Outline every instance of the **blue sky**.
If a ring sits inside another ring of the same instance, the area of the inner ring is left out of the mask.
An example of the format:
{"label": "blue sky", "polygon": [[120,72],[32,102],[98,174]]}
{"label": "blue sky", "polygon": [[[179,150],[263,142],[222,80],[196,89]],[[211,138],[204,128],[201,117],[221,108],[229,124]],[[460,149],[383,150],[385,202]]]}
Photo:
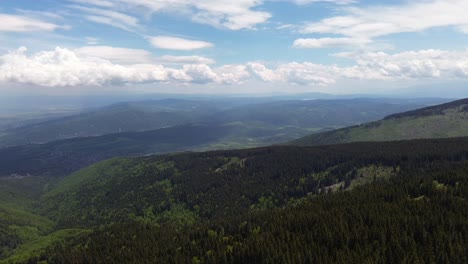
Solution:
{"label": "blue sky", "polygon": [[0,92],[8,93],[19,91],[39,91],[43,93],[110,92],[117,91],[203,93],[258,93],[281,92],[287,93],[315,91],[338,93],[379,93],[410,86],[433,83],[464,82],[468,77],[468,0],[365,1],[353,0],[197,0],[17,0],[0,2]]}

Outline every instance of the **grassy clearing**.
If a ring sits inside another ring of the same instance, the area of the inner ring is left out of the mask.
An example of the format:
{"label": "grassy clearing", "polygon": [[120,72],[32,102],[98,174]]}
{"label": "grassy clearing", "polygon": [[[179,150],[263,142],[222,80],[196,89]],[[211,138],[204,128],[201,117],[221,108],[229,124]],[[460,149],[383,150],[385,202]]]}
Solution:
{"label": "grassy clearing", "polygon": [[27,260],[35,257],[39,259],[41,254],[48,248],[54,245],[62,243],[67,240],[78,236],[85,233],[90,232],[89,230],[77,229],[63,229],[65,230],[60,230],[51,234],[37,238],[26,243],[19,247],[15,252],[15,254],[3,261],[0,261],[0,263],[10,264],[11,263],[26,263]]}

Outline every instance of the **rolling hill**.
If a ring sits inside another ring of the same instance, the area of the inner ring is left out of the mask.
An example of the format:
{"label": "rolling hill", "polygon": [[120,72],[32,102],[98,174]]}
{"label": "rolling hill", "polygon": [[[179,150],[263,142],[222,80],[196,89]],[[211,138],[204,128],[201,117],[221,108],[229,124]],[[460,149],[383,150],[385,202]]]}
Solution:
{"label": "rolling hill", "polygon": [[131,132],[112,134],[94,137],[86,137],[55,141],[43,144],[35,144],[16,146],[0,149],[0,175],[5,176],[12,175],[34,175],[63,176],[73,171],[101,160],[118,156],[136,156],[159,153],[187,150],[215,141],[229,133],[230,128],[212,125],[184,125],[142,132]]}
{"label": "rolling hill", "polygon": [[106,107],[56,119],[36,123],[3,131],[4,136],[0,136],[0,145],[6,146],[27,144],[34,143],[42,143],[69,138],[95,136],[122,132],[155,130],[160,128],[179,125],[196,121],[200,118],[220,109],[213,103],[202,101],[191,101],[171,99],[166,100],[120,103]]}
{"label": "rolling hill", "polygon": [[318,145],[335,144],[362,141],[388,141],[431,138],[447,138],[468,136],[468,98],[447,103],[410,111],[402,113],[390,115],[381,120],[360,125],[335,130],[311,135],[299,139],[292,142],[293,144],[302,145]]}

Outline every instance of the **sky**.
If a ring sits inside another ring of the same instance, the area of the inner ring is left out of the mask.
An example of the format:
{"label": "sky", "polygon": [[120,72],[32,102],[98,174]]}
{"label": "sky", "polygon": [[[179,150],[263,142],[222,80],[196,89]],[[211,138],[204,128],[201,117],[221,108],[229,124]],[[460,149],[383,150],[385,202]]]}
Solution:
{"label": "sky", "polygon": [[0,0],[0,94],[81,94],[130,92],[153,93],[296,93],[311,92],[346,93],[387,93],[407,87],[439,84],[450,90],[450,83],[465,83],[468,78],[468,0],[390,0],[384,1],[352,0],[105,0]]}

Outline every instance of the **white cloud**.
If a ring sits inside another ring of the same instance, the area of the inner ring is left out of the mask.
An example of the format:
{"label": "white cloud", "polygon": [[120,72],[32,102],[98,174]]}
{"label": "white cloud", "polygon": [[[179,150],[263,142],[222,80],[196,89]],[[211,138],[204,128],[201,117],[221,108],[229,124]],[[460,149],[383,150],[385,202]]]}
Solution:
{"label": "white cloud", "polygon": [[294,3],[301,5],[312,3],[323,2],[329,2],[335,4],[342,5],[346,5],[356,3],[359,1],[355,0],[293,0]]}
{"label": "white cloud", "polygon": [[468,50],[462,51],[452,51],[434,50],[430,50],[412,51],[393,54],[389,54],[382,52],[376,52],[360,54],[341,54],[341,57],[346,57],[355,60],[357,65],[345,69],[342,74],[345,77],[364,79],[389,80],[396,79],[421,79],[430,78],[447,79],[468,78]]}
{"label": "white cloud", "polygon": [[21,9],[17,9],[18,12],[27,17],[41,19],[51,19],[62,20],[63,18],[63,16],[59,15],[60,14],[50,12],[42,11],[29,10]]}
{"label": "white cloud", "polygon": [[101,8],[89,7],[74,5],[70,6],[70,8],[76,9],[88,13],[83,17],[86,19],[93,22],[104,24],[122,29],[124,30],[131,31],[134,29],[139,27],[139,20],[135,17],[119,12]]}
{"label": "white cloud", "polygon": [[302,33],[312,33],[335,34],[348,37],[360,39],[371,39],[377,37],[398,33],[407,32],[418,32],[437,27],[442,27],[451,26],[459,28],[465,28],[468,24],[468,16],[465,14],[468,9],[468,1],[464,0],[415,0],[406,2],[400,5],[383,5],[359,8],[354,7],[344,8],[344,14],[339,16],[324,19],[316,23],[310,23],[304,26],[301,30]]}
{"label": "white cloud", "polygon": [[151,63],[152,59],[152,55],[149,51],[138,49],[120,48],[116,47],[104,46],[86,46],[73,51],[79,56],[92,57],[104,59],[114,63],[126,64]]}
{"label": "white cloud", "polygon": [[337,56],[355,61],[353,66],[345,67],[341,67],[334,65],[325,65],[306,62],[302,63],[297,62],[282,64],[269,68],[265,64],[258,62],[249,63],[248,66],[253,75],[266,82],[282,82],[320,86],[326,86],[332,84],[341,79],[378,80],[392,81],[403,80],[412,80],[435,79],[445,80],[462,79],[468,79],[468,50],[462,51],[422,50],[391,54],[380,52],[358,53],[342,53]]}
{"label": "white cloud", "polygon": [[121,28],[129,31],[129,26],[133,26],[136,18],[127,14],[138,14],[138,18],[142,15],[146,17],[155,13],[164,13],[178,16],[189,19],[197,23],[210,25],[214,27],[231,30],[254,29],[259,24],[266,23],[271,16],[268,12],[255,10],[254,8],[263,5],[264,0],[239,0],[235,1],[227,0],[120,0],[116,1],[100,0],[68,0],[76,4],[69,7],[81,10],[90,14],[84,17],[91,21]]}
{"label": "white cloud", "polygon": [[196,40],[192,40],[174,37],[166,36],[156,36],[154,37],[150,37],[149,40],[152,45],[157,48],[163,49],[178,50],[193,50],[198,49],[209,48],[214,46],[213,44],[208,42]]}
{"label": "white cloud", "polygon": [[127,56],[134,56],[143,59],[150,59],[150,54],[140,50],[106,47],[87,47],[75,50],[60,48],[50,51],[44,51],[29,55],[25,47],[19,49],[0,56],[0,82],[21,83],[49,87],[98,86],[114,84],[137,83],[149,83],[158,82],[179,84],[188,83],[209,83],[230,84],[241,80],[241,76],[246,77],[245,72],[239,71],[240,68],[224,66],[218,69],[213,69],[205,64],[193,64],[183,65],[180,69],[166,67],[158,64],[144,63],[138,63],[123,65],[115,64],[109,60],[122,60],[128,63],[131,62]]}
{"label": "white cloud", "polygon": [[212,59],[200,56],[178,56],[166,55],[155,59],[156,62],[163,64],[213,64],[216,62]]}
{"label": "white cloud", "polygon": [[61,26],[38,19],[25,16],[18,15],[0,14],[0,32],[22,32],[45,31],[54,31],[58,29],[69,29],[65,26]]}
{"label": "white cloud", "polygon": [[265,22],[272,16],[268,12],[252,10],[253,8],[263,4],[263,0],[238,0],[234,1],[230,0],[146,0],[122,0],[119,2],[124,3],[128,6],[145,12],[149,11],[154,12],[166,12],[181,15],[185,17],[190,17],[194,22],[211,25],[211,26],[233,30],[252,29],[257,25]]}
{"label": "white cloud", "polygon": [[137,82],[166,81],[168,80],[169,71],[163,67],[158,65],[153,65],[141,64],[129,66],[122,66],[113,64],[109,61],[93,57],[87,57],[79,56],[75,53],[67,49],[56,48],[54,51],[45,51],[34,54],[29,57],[26,53],[26,48],[21,48],[16,51],[7,54],[0,57],[0,81],[4,82],[8,82],[32,84],[51,87],[80,86],[80,85],[89,86],[101,85],[114,83]]}
{"label": "white cloud", "polygon": [[263,64],[259,62],[252,62],[248,64],[249,68],[254,74],[256,76],[262,80],[263,81],[268,82],[285,81],[284,79],[280,79],[282,78],[276,73],[272,70],[268,68]]}
{"label": "white cloud", "polygon": [[204,83],[217,82],[218,78],[218,77],[214,71],[207,65],[203,64],[199,64],[197,65],[185,65],[183,66],[183,70],[187,75],[191,76],[191,81],[195,83]]}
{"label": "white cloud", "polygon": [[122,64],[130,64],[153,63],[167,65],[172,64],[176,65],[191,64],[213,64],[216,62],[212,59],[200,56],[178,56],[166,55],[159,57],[154,57],[152,53],[146,50],[106,46],[86,46],[74,50],[75,53],[80,56],[93,57],[107,60],[113,63]]}
{"label": "white cloud", "polygon": [[82,4],[86,4],[98,6],[105,7],[113,7],[114,5],[115,4],[111,1],[103,0],[71,0],[71,2],[79,3]]}
{"label": "white cloud", "polygon": [[336,75],[334,75],[337,70],[336,67],[310,63],[309,62],[301,63],[293,62],[279,65],[274,69],[270,69],[260,62],[249,63],[249,67],[253,74],[262,80],[268,82],[284,82],[294,84],[316,86],[324,86],[336,83],[335,82]]}
{"label": "white cloud", "polygon": [[334,47],[349,46],[362,46],[371,42],[371,41],[367,39],[345,38],[309,38],[305,39],[301,38],[294,41],[293,47],[298,48],[309,48],[313,49],[318,48]]}
{"label": "white cloud", "polygon": [[247,66],[243,65],[225,65],[215,70],[218,76],[220,82],[224,84],[241,84],[251,76],[247,68]]}

